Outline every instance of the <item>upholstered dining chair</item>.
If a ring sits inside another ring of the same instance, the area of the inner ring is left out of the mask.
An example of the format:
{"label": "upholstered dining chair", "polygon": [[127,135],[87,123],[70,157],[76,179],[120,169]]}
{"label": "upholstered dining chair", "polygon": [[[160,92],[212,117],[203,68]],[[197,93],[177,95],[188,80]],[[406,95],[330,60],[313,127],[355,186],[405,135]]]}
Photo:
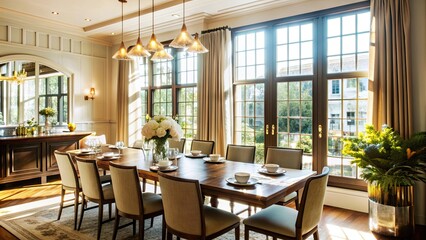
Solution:
{"label": "upholstered dining chair", "polygon": [[328,180],[329,171],[329,167],[324,167],[321,174],[311,177],[307,181],[302,196],[299,210],[280,205],[273,205],[247,218],[243,222],[245,225],[245,240],[250,240],[249,231],[253,231],[272,236],[274,240],[275,238],[287,239],[305,239],[313,234],[315,240],[319,239],[318,229],[318,225],[320,221],[323,209],[326,188]]}
{"label": "upholstered dining chair", "polygon": [[140,139],[136,140],[135,141],[132,145],[131,147],[134,148],[139,149],[143,149],[144,145],[144,140]]}
{"label": "upholstered dining chair", "polygon": [[[255,146],[237,145],[232,144],[228,144],[227,147],[226,156],[226,160],[239,162],[254,163],[255,161],[255,154],[256,148]],[[234,201],[230,199],[230,208],[232,213],[234,213]],[[243,210],[236,214],[239,214],[247,209],[249,217],[251,214],[251,207],[249,206],[248,208]]]}
{"label": "upholstered dining chair", "polygon": [[206,154],[208,155],[213,153],[214,147],[215,142],[214,141],[204,140],[199,140],[193,139],[191,145],[191,151],[194,150],[200,150],[202,154]]}
{"label": "upholstered dining chair", "polygon": [[[97,239],[100,239],[102,224],[111,220],[111,204],[115,202],[115,200],[111,184],[101,185],[100,176],[99,177],[98,167],[95,160],[81,159],[83,158],[76,157],[77,165],[80,175],[82,190],[82,197],[83,201],[78,228],[80,230],[85,211],[92,208],[87,208],[86,200],[93,202],[98,204],[99,211],[98,212],[98,222]],[[103,222],[103,205],[108,203],[109,207],[109,219]]]}
{"label": "upholstered dining chair", "polygon": [[[285,168],[298,169],[302,169],[303,151],[302,149],[298,149],[278,147],[268,147],[266,156],[265,161],[266,164],[272,163],[277,164],[281,167]],[[283,204],[286,205],[294,201],[297,209],[299,208],[299,193],[296,191],[287,195],[282,201]]]}
{"label": "upholstered dining chair", "polygon": [[[82,190],[81,189],[80,178],[79,180],[78,174],[71,156],[68,153],[55,150],[54,154],[59,170],[62,184],[61,189],[61,198],[58,216],[57,220],[60,220],[63,208],[74,206],[74,229],[77,229],[78,206],[79,204],[79,196]],[[74,191],[74,205],[69,205],[64,207],[64,198],[66,191]],[[100,177],[101,183],[111,183],[111,175],[105,175]]]}
{"label": "upholstered dining chair", "polygon": [[182,179],[160,172],[158,174],[160,186],[162,194],[165,221],[167,230],[167,239],[172,239],[172,235],[188,239],[213,239],[235,228],[235,240],[239,239],[239,229],[240,221],[239,217],[229,212],[219,209],[203,205],[201,190],[198,180]]}
{"label": "upholstered dining chair", "polygon": [[[163,215],[163,209],[161,196],[153,193],[142,193],[141,187],[136,166],[125,166],[117,165],[111,162],[109,166],[111,174],[116,209],[114,229],[113,234],[113,239],[116,239],[118,229],[128,225],[124,225],[119,227],[120,217],[124,217],[133,219],[133,228],[134,234],[136,225],[134,220],[138,220],[139,232],[138,239],[144,239],[144,220],[158,216]],[[165,233],[164,220],[163,223],[163,240],[165,237]],[[152,226],[152,220],[151,222],[151,228]]]}
{"label": "upholstered dining chair", "polygon": [[185,147],[186,139],[184,138],[179,139],[181,140],[168,139],[169,147],[170,148],[176,148],[178,149],[180,153],[184,153],[185,149]]}

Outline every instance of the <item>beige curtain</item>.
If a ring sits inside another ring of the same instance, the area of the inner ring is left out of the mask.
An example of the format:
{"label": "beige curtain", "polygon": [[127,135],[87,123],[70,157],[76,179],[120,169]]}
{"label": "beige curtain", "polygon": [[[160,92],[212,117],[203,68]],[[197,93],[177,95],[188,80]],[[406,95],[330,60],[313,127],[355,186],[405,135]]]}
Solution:
{"label": "beige curtain", "polygon": [[128,144],[128,94],[129,72],[129,61],[119,61],[118,65],[119,67],[118,71],[117,92],[117,127],[116,132],[117,140],[124,141],[127,146]]}
{"label": "beige curtain", "polygon": [[198,82],[198,130],[197,138],[205,140],[215,140],[215,152],[225,156],[226,144],[231,141],[232,127],[231,128],[232,116],[232,56],[231,33],[229,29],[222,29],[213,32],[207,33],[201,36],[200,40],[209,51],[208,53],[202,55],[200,63],[200,76]]}
{"label": "beige curtain", "polygon": [[401,136],[405,138],[409,137],[413,133],[412,114],[412,89],[411,68],[410,23],[409,0],[371,0],[372,32],[372,48],[370,52],[370,59],[373,64],[370,64],[370,78],[373,82],[373,110],[372,123],[379,129],[384,123],[400,132]]}

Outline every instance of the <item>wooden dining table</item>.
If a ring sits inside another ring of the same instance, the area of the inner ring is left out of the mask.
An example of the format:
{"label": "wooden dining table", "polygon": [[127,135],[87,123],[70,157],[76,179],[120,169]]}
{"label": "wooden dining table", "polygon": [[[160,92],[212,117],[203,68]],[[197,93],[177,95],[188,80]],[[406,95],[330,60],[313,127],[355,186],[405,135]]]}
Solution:
{"label": "wooden dining table", "polygon": [[[316,171],[307,170],[285,169],[285,173],[280,175],[269,175],[260,173],[259,170],[263,165],[257,164],[228,161],[221,163],[210,163],[203,160],[203,158],[191,158],[181,154],[180,158],[174,161],[178,169],[166,173],[181,178],[198,180],[203,194],[212,197],[211,205],[217,207],[218,203],[217,198],[226,199],[263,208],[267,207],[280,201],[288,194],[303,188],[306,181],[309,177],[315,175]],[[87,156],[87,158],[96,158],[99,167],[105,170],[109,170],[109,163],[113,162],[117,164],[128,166],[136,166],[140,177],[146,179],[157,181],[158,177],[157,172],[150,169],[153,165],[153,161],[148,159],[142,150],[138,149],[127,148],[122,151],[122,155],[117,159],[111,160],[92,155]],[[252,178],[256,178],[259,182],[251,186],[238,186],[227,182],[226,179],[234,177],[234,172],[246,172],[250,173]],[[118,151],[113,149],[102,150],[105,151]]]}

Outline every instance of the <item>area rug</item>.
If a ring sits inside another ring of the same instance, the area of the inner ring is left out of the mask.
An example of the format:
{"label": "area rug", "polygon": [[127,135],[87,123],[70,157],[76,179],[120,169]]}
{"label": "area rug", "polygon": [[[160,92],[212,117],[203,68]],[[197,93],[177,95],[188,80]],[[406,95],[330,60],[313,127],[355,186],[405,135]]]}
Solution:
{"label": "area rug", "polygon": [[[39,207],[17,212],[0,209],[0,225],[17,237],[22,240],[65,240],[96,239],[97,229],[97,217],[98,209],[96,208],[85,212],[83,222],[80,231],[74,230],[73,207],[63,209],[63,212],[60,220],[56,220],[58,212],[58,203],[50,203],[50,205]],[[145,239],[156,240],[161,238],[162,217],[155,217],[153,228],[150,228],[150,220],[145,221]],[[102,225],[101,239],[112,239],[113,227],[114,221],[110,221]],[[132,236],[132,226],[118,230],[117,239],[137,239],[137,236]],[[235,239],[233,230],[216,239]],[[265,239],[265,236],[251,232],[250,239]],[[240,232],[240,239],[244,239],[244,227],[241,223]],[[108,211],[106,208],[104,214],[104,219],[108,219]],[[121,218],[121,223],[126,223],[126,219]]]}

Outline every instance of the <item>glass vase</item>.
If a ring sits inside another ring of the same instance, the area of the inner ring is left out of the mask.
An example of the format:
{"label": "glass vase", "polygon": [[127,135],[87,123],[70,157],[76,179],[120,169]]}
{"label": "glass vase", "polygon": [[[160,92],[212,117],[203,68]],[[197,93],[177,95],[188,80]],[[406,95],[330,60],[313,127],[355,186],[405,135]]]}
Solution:
{"label": "glass vase", "polygon": [[154,163],[157,163],[162,160],[166,158],[167,156],[168,143],[167,138],[159,138],[153,140],[154,144],[153,149],[153,159]]}

